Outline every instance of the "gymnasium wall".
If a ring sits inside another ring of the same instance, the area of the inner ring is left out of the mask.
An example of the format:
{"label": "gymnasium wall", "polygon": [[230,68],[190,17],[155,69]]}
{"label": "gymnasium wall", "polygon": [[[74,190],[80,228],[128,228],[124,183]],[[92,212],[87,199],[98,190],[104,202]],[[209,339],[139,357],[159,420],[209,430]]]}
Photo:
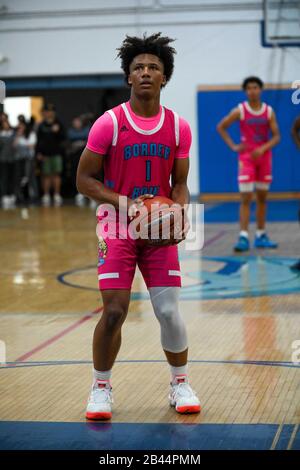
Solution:
{"label": "gymnasium wall", "polygon": [[[119,72],[120,63],[116,58],[116,49],[121,43],[126,33],[139,35],[145,31],[149,33],[160,31],[177,39],[176,44],[177,53],[174,77],[163,92],[162,98],[165,105],[174,108],[190,122],[194,136],[193,141],[189,184],[193,195],[199,193],[199,157],[204,149],[198,149],[197,90],[200,84],[228,85],[240,83],[244,77],[255,73],[268,83],[291,83],[300,76],[299,48],[280,49],[262,48],[260,37],[260,22],[262,18],[262,1],[222,0],[84,0],[54,0],[50,1],[28,0],[0,0],[0,55],[8,59],[0,63],[0,78],[8,77],[108,73]],[[222,146],[222,151],[226,156],[226,149]]]}

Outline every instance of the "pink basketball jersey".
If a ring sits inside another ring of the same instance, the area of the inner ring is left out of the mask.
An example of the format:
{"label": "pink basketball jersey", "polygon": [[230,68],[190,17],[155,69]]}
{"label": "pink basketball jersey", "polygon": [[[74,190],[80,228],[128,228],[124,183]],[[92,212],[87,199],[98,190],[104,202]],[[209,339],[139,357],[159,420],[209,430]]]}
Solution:
{"label": "pink basketball jersey", "polygon": [[246,144],[246,151],[258,147],[265,143],[269,140],[270,126],[270,120],[272,112],[272,108],[265,103],[262,103],[262,108],[258,111],[253,110],[250,106],[248,102],[243,102],[238,105],[240,112],[240,122],[241,142]]}
{"label": "pink basketball jersey", "polygon": [[132,118],[126,104],[122,104],[108,111],[111,116],[114,126],[112,145],[104,161],[104,184],[119,193],[134,199],[146,193],[169,197],[171,191],[170,180],[176,149],[179,144],[179,116],[174,112],[162,106],[160,120],[153,129],[146,130],[139,128]]}

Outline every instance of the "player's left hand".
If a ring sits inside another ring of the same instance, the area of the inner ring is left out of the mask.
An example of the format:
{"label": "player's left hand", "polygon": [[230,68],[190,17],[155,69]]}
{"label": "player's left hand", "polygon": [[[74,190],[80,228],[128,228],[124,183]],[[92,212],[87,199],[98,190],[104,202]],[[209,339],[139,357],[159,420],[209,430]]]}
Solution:
{"label": "player's left hand", "polygon": [[263,147],[259,147],[257,148],[251,152],[252,159],[253,158],[257,158],[261,156],[265,153],[265,151]]}
{"label": "player's left hand", "polygon": [[135,217],[137,213],[144,204],[143,200],[146,199],[155,197],[152,195],[154,194],[145,194],[133,200],[129,200],[128,207],[128,215],[131,221]]}

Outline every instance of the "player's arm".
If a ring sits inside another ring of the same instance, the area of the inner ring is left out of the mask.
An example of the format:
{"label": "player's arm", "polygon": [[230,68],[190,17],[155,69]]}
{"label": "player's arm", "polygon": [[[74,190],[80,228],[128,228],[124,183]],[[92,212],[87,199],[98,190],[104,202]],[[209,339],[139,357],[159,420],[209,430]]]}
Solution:
{"label": "player's arm", "polygon": [[270,119],[270,128],[272,136],[270,140],[261,146],[260,149],[262,154],[269,150],[278,144],[280,140],[280,134],[278,125],[275,113],[273,110]]}
{"label": "player's arm", "polygon": [[293,139],[295,143],[299,150],[300,148],[300,117],[298,117],[294,122],[292,127],[292,131],[291,131]]}
{"label": "player's arm", "polygon": [[190,151],[192,140],[192,136],[191,129],[189,124],[184,118],[180,117],[179,120],[179,141],[178,145],[176,149],[171,178],[171,184],[172,188],[171,193],[171,198],[175,203],[179,204],[183,207],[189,203],[190,196],[187,184],[187,180],[189,171],[189,159]]}
{"label": "player's arm", "polygon": [[78,166],[76,183],[78,191],[100,204],[112,204],[116,209],[121,209],[120,204],[124,204],[124,210],[127,204],[128,216],[133,216],[137,210],[137,206],[142,205],[144,197],[154,197],[147,195],[141,196],[134,201],[129,198],[122,197],[119,201],[120,194],[105,186],[103,182],[99,181],[99,177],[102,173],[104,166],[104,160],[109,149],[112,143],[114,129],[112,118],[108,113],[103,113],[95,122],[89,132],[87,144],[81,156],[80,161]]}
{"label": "player's arm", "polygon": [[227,130],[233,123],[240,120],[240,111],[238,107],[236,107],[218,123],[217,128],[217,130],[220,135],[225,142],[232,151],[239,152],[243,150],[244,148],[244,144],[235,144],[231,138]]}
{"label": "player's arm", "polygon": [[187,180],[189,169],[189,158],[175,158],[172,173],[172,185],[171,198],[174,202],[179,204],[183,206],[189,203],[190,196],[187,184]]}
{"label": "player's arm", "polygon": [[77,171],[76,185],[79,192],[100,204],[112,204],[115,208],[119,208],[119,193],[105,186],[103,182],[99,180],[104,168],[104,160],[112,142],[114,129],[113,128],[113,122],[111,116],[105,112],[103,115],[98,118],[90,129],[86,146],[81,155]]}
{"label": "player's arm", "polygon": [[103,169],[105,156],[94,152],[90,150],[86,147],[81,155],[77,171],[76,185],[79,192],[97,202],[98,204],[103,203],[108,203],[117,208],[119,207],[119,194],[107,187],[100,181],[98,179]]}
{"label": "player's arm", "polygon": [[172,183],[171,198],[176,204],[180,204],[182,207],[182,214],[183,218],[182,231],[176,238],[184,240],[190,228],[190,224],[187,215],[187,206],[190,200],[190,195],[189,190],[187,185],[187,181],[189,169],[189,157],[185,158],[175,158],[172,173]]}
{"label": "player's arm", "polygon": [[259,157],[279,143],[280,139],[280,135],[279,128],[277,122],[276,116],[274,111],[273,110],[270,119],[270,128],[272,136],[270,140],[269,140],[264,144],[258,147],[252,151],[251,156],[255,158]]}
{"label": "player's arm", "polygon": [[151,194],[146,194],[134,200],[128,198],[119,200],[120,194],[107,187],[100,181],[98,179],[101,174],[103,169],[105,156],[90,150],[86,147],[81,155],[77,171],[76,185],[78,192],[94,200],[99,204],[103,204],[105,203],[112,204],[116,209],[121,209],[119,203],[124,203],[124,209],[128,208],[128,216],[133,217],[137,211],[139,206],[143,205],[143,199],[154,196]]}

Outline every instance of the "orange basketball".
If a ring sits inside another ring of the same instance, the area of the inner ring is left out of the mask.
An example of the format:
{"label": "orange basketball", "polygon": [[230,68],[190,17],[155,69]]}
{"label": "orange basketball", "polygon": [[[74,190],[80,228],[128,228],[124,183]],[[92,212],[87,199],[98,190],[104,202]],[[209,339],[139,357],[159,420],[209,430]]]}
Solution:
{"label": "orange basketball", "polygon": [[179,232],[181,227],[183,227],[182,207],[174,206],[175,202],[166,197],[160,196],[156,196],[152,198],[144,199],[144,204],[137,216],[139,220],[140,243],[152,246],[157,246],[164,244],[168,241],[173,244],[178,243],[182,240],[176,239],[175,234]]}

